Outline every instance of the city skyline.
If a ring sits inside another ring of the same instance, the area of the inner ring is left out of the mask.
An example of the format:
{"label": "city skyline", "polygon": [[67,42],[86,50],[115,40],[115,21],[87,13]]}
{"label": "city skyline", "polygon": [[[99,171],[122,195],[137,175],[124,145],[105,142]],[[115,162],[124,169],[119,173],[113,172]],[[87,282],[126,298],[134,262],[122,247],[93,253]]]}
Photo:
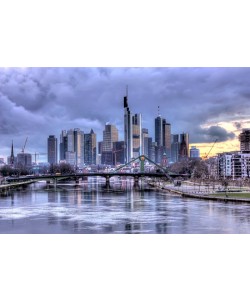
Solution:
{"label": "city skyline", "polygon": [[246,128],[250,126],[247,103],[250,92],[247,79],[250,74],[250,68],[0,68],[0,103],[2,115],[0,123],[1,144],[0,149],[0,155],[6,157],[10,155],[11,144],[13,139],[15,154],[21,151],[26,137],[28,137],[27,152],[46,152],[46,141],[49,135],[54,135],[59,139],[60,132],[72,128],[79,128],[87,133],[92,129],[97,133],[97,141],[101,141],[103,129],[106,123],[114,124],[118,129],[120,140],[124,140],[123,131],[123,101],[126,85],[129,85],[128,94],[129,106],[132,112],[142,114],[142,128],[149,128],[149,135],[155,139],[154,132],[154,120],[158,114],[158,105],[160,109],[160,115],[170,123],[173,134],[188,132],[190,137],[190,145],[195,145],[201,150],[201,154],[207,153],[215,139],[219,139],[211,154],[239,149],[238,136],[242,128]]}

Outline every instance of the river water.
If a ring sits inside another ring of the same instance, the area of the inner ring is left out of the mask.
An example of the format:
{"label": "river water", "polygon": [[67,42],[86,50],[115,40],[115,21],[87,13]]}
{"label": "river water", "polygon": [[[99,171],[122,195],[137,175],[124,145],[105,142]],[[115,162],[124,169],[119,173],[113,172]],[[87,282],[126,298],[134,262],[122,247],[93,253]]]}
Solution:
{"label": "river water", "polygon": [[211,201],[187,198],[161,191],[150,189],[146,186],[134,189],[130,181],[121,181],[111,184],[111,189],[106,189],[102,183],[98,182],[94,178],[77,186],[72,183],[61,184],[56,187],[47,185],[43,182],[30,185],[19,190],[12,191],[8,194],[0,196],[0,233],[100,233],[113,233],[117,234],[132,233],[136,234],[169,233],[212,233],[250,233],[250,204]]}

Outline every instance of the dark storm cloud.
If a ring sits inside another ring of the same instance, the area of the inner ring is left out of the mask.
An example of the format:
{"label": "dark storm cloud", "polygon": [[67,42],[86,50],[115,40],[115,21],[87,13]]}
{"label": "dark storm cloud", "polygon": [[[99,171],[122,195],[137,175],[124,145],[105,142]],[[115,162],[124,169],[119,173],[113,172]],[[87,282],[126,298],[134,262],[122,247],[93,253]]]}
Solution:
{"label": "dark storm cloud", "polygon": [[[25,138],[29,135],[29,144],[33,151],[44,151],[46,144],[46,139],[49,134],[59,135],[61,130],[78,127],[88,133],[92,127],[98,135],[98,140],[102,140],[102,132],[106,122],[116,124],[119,130],[120,138],[123,138],[123,101],[126,85],[129,85],[129,105],[132,112],[142,113],[144,127],[149,128],[151,135],[154,139],[154,119],[157,115],[157,107],[160,106],[160,114],[171,123],[173,133],[189,132],[191,142],[206,142],[218,138],[221,142],[231,139],[235,136],[221,127],[213,125],[223,121],[228,122],[233,122],[239,130],[239,120],[248,120],[250,111],[249,107],[250,91],[250,68],[29,68],[25,69],[17,68],[0,69],[0,102],[1,116],[0,123],[1,149],[13,139],[20,148]],[[202,129],[207,128],[207,124],[211,124],[209,129]]]}
{"label": "dark storm cloud", "polygon": [[233,132],[229,132],[224,129],[223,127],[217,126],[212,126],[208,128],[199,128],[194,136],[198,139],[193,141],[196,142],[209,142],[217,140],[219,142],[224,142],[235,138],[235,134]]}

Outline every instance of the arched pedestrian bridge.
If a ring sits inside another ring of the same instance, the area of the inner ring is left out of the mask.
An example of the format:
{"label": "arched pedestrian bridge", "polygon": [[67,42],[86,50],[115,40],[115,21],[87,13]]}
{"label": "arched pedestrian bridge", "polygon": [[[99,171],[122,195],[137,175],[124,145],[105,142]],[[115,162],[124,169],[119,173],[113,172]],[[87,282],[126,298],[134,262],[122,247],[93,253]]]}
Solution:
{"label": "arched pedestrian bridge", "polygon": [[[80,179],[91,177],[102,177],[106,179],[106,185],[109,186],[110,178],[114,177],[127,178],[133,178],[135,184],[138,184],[140,178],[161,178],[169,181],[173,181],[175,177],[180,177],[187,178],[190,176],[186,174],[177,174],[171,173],[167,171],[162,167],[149,160],[146,156],[142,155],[135,159],[112,172],[93,172],[85,173],[63,174],[56,174],[36,175],[32,175],[16,177],[12,177],[6,178],[6,181],[10,183],[16,182],[35,181],[43,181],[52,182],[56,185],[59,181],[64,180],[72,180],[78,183]],[[136,160],[140,160],[140,172],[129,173],[121,170]],[[158,172],[144,172],[144,166],[145,160],[148,160],[157,167]]]}

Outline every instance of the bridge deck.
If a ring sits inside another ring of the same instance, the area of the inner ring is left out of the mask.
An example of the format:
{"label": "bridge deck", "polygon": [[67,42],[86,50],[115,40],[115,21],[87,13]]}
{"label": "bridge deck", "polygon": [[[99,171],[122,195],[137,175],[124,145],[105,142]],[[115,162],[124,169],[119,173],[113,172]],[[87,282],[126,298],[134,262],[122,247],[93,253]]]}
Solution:
{"label": "bridge deck", "polygon": [[87,173],[65,174],[57,175],[53,174],[47,175],[42,175],[36,176],[38,175],[30,176],[10,177],[5,179],[8,182],[16,182],[32,180],[39,181],[54,179],[53,180],[59,179],[57,180],[68,179],[77,180],[78,178],[91,177],[97,177],[97,176],[106,178],[110,178],[115,176],[122,177],[131,177],[135,178],[146,177],[160,177],[165,178],[172,177],[170,178],[182,177],[186,177],[189,175],[183,174],[177,174],[155,173],[129,173],[119,172],[105,173],[96,172],[94,173]]}

